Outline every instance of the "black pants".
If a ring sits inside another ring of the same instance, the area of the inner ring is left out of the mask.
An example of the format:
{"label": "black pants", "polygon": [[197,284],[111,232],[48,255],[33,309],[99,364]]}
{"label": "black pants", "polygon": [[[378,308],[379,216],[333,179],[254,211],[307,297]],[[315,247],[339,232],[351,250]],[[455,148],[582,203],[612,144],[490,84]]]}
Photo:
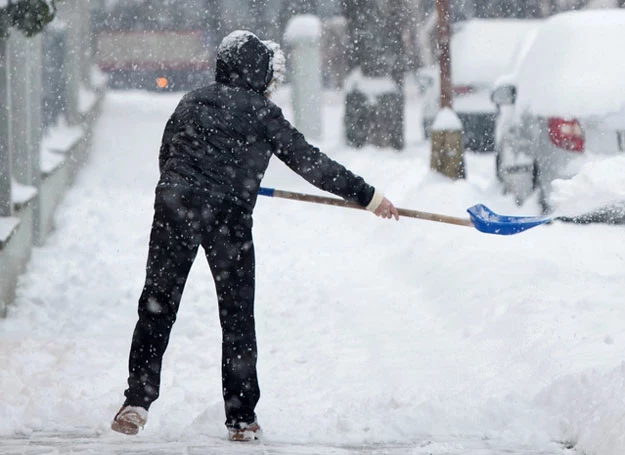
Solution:
{"label": "black pants", "polygon": [[260,396],[256,370],[257,352],[254,317],[255,264],[251,213],[242,208],[211,199],[188,188],[170,187],[159,187],[156,192],[155,211],[150,240],[145,285],[139,301],[138,312],[139,318],[134,331],[129,359],[128,388],[125,393],[127,405],[149,407],[159,396],[161,365],[188,275],[200,244],[204,249],[216,287],[222,333],[222,380],[227,426],[232,427],[253,422],[256,418],[254,410]]}

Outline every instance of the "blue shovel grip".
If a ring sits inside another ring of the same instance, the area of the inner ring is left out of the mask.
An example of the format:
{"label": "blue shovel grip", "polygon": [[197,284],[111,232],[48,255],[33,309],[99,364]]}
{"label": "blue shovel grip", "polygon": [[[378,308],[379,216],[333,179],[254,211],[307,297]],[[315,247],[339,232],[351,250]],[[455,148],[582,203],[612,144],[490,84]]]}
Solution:
{"label": "blue shovel grip", "polygon": [[272,197],[274,196],[274,193],[275,189],[271,188],[260,187],[258,191],[258,195]]}

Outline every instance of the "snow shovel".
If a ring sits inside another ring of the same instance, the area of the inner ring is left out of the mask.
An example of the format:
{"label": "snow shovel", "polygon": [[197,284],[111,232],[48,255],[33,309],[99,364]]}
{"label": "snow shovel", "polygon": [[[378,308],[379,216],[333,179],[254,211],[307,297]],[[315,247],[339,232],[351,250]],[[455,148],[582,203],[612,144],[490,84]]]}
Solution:
{"label": "snow shovel", "polygon": [[[510,216],[497,214],[483,204],[477,204],[467,209],[471,219],[463,219],[434,213],[398,208],[398,212],[402,216],[464,226],[475,227],[479,232],[498,235],[513,235],[560,218],[555,218],[531,216]],[[364,210],[364,206],[338,199],[261,187],[259,191],[259,195],[337,206]]]}
{"label": "snow shovel", "polygon": [[559,218],[555,218],[532,216],[510,216],[497,214],[483,204],[478,204],[466,209],[470,216],[471,223],[481,232],[499,235],[513,235],[537,226],[548,223]]}
{"label": "snow shovel", "polygon": [[[341,199],[320,196],[280,190],[270,188],[260,187],[258,194],[264,196],[295,200],[342,207],[365,210],[365,208],[356,203],[345,201]],[[413,210],[398,208],[399,215],[403,216],[444,223],[471,227],[473,224],[471,220],[444,215]]]}
{"label": "snow shovel", "polygon": [[466,210],[470,213],[471,221],[476,228],[482,232],[501,235],[510,235],[519,233],[536,226],[552,222],[557,220],[568,223],[572,223],[580,225],[593,223],[616,224],[623,224],[625,221],[625,203],[617,203],[615,204],[606,206],[581,215],[571,216],[554,216],[550,217],[544,216],[510,216],[500,215],[495,213],[483,204],[475,205]]}

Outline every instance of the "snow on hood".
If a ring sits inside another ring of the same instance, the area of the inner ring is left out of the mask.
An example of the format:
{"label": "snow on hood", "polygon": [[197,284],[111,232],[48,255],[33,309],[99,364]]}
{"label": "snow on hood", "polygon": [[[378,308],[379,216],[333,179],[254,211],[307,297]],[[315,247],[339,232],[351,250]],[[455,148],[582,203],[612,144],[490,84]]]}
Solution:
{"label": "snow on hood", "polygon": [[580,116],[601,115],[621,110],[625,105],[625,60],[623,56],[622,45],[625,41],[625,10],[613,9],[564,13],[552,17],[541,27],[519,70],[517,90],[517,111],[519,115],[528,111],[535,115]]}
{"label": "snow on hood", "polygon": [[265,93],[273,78],[273,63],[274,51],[254,34],[248,31],[238,30],[226,36],[222,41],[217,51],[216,74],[216,81],[230,85],[253,90],[259,93]]}

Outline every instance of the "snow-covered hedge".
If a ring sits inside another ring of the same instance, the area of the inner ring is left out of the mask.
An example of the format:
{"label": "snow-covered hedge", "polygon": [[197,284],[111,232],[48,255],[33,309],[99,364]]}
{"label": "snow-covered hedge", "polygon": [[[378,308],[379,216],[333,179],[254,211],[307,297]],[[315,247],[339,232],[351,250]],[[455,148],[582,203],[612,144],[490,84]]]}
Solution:
{"label": "snow-covered hedge", "polygon": [[43,30],[44,26],[53,19],[56,11],[55,4],[55,0],[0,0],[0,37],[4,37],[8,36],[10,27],[15,27],[24,33],[28,37],[33,36]]}

